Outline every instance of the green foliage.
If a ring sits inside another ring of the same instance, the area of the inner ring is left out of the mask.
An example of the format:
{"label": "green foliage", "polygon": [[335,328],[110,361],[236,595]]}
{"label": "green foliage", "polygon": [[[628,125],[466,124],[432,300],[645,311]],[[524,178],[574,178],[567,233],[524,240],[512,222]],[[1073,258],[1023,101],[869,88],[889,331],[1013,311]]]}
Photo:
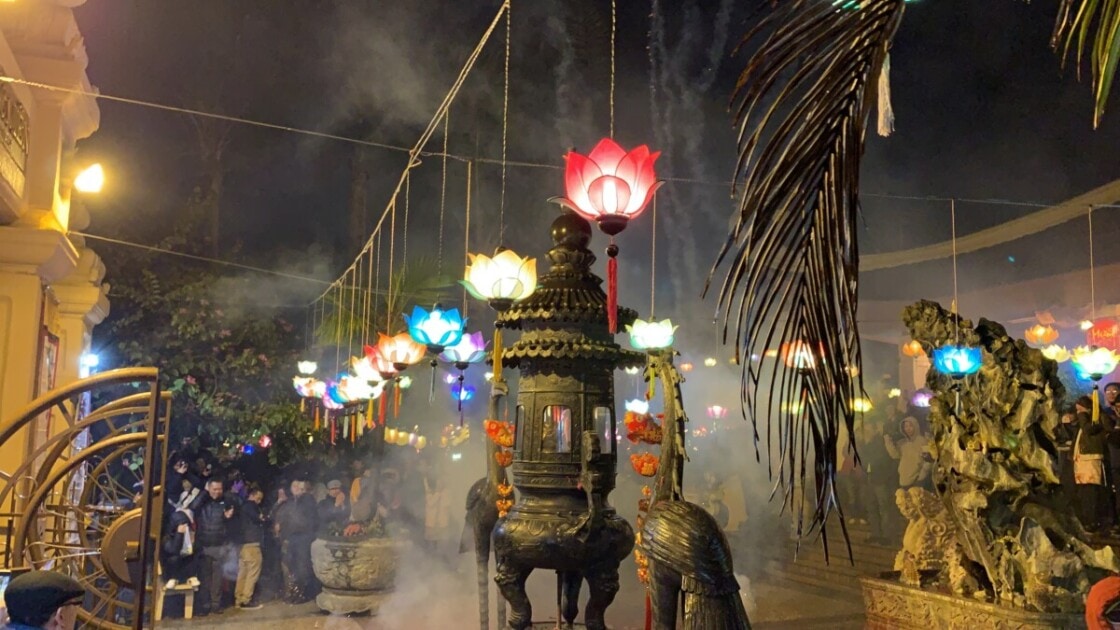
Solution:
{"label": "green foliage", "polygon": [[[291,375],[303,341],[294,324],[273,307],[261,308],[250,302],[246,291],[254,279],[239,279],[207,264],[123,248],[105,248],[104,258],[110,268],[112,316],[96,330],[97,342],[111,363],[120,366],[152,365],[159,368],[164,389],[173,393],[172,433],[175,443],[180,437],[201,436],[210,445],[256,444],[262,434],[272,436],[269,460],[285,462],[303,457],[308,451],[309,422],[299,411],[298,400],[291,388]],[[160,246],[190,252],[192,226],[189,222],[164,241]]]}
{"label": "green foliage", "polygon": [[442,300],[449,308],[456,300],[456,283],[449,275],[439,273],[436,261],[430,258],[418,258],[409,261],[393,275],[387,286],[375,293],[363,286],[343,285],[328,292],[321,305],[322,317],[315,333],[319,344],[325,346],[359,347],[362,339],[376,340],[376,333],[380,331],[391,335],[404,330],[406,326],[403,317],[405,310],[415,305],[430,306]]}

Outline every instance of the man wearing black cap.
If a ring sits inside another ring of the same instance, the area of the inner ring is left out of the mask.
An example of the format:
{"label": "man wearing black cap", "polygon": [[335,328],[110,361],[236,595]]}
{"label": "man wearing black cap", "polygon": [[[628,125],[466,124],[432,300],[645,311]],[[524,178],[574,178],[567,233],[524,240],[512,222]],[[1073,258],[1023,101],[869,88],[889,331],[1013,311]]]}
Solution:
{"label": "man wearing black cap", "polygon": [[85,592],[80,584],[68,576],[48,571],[31,571],[12,579],[5,591],[4,596],[9,622],[4,626],[5,630],[29,630],[36,629],[59,630],[72,630],[75,625],[78,610]]}

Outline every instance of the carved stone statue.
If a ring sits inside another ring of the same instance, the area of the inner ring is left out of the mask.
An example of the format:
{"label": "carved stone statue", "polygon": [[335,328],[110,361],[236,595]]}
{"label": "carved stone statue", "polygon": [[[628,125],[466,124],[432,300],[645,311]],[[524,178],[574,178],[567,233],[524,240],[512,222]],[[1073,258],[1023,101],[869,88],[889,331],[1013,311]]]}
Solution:
{"label": "carved stone statue", "polygon": [[920,584],[920,575],[922,571],[942,572],[945,565],[945,551],[952,541],[952,535],[944,507],[937,496],[927,490],[917,487],[906,489],[897,489],[895,497],[897,506],[902,514],[909,522],[905,531],[902,548],[898,553],[894,562],[894,569],[902,572],[903,582],[916,586]]}
{"label": "carved stone statue", "polygon": [[961,591],[973,586],[957,569],[976,566],[977,587],[985,590],[987,597],[1044,612],[1070,612],[1079,610],[1090,583],[1110,572],[1120,571],[1120,563],[1110,549],[1094,550],[1086,543],[1087,537],[1060,488],[1054,431],[1065,390],[1057,377],[1057,364],[1023,341],[1011,338],[1000,324],[982,319],[976,327],[931,301],[920,301],[904,309],[903,320],[913,338],[928,352],[950,344],[981,349],[982,365],[977,373],[957,379],[932,369],[926,383],[933,392],[929,414],[935,463],[934,484],[964,558],[954,568]]}

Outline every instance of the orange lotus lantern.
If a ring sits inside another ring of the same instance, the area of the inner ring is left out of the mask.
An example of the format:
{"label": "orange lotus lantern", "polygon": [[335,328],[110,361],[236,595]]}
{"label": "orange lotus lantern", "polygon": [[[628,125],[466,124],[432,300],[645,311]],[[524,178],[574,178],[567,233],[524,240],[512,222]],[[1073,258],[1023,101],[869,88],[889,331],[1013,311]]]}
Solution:
{"label": "orange lotus lantern", "polygon": [[917,340],[912,340],[909,342],[902,345],[901,350],[904,355],[908,357],[915,358],[924,355],[924,349],[921,343]]}
{"label": "orange lotus lantern", "polygon": [[613,238],[626,227],[630,219],[639,215],[648,205],[663,182],[657,180],[654,164],[661,152],[651,152],[646,144],[627,151],[610,138],[603,138],[587,156],[571,151],[566,156],[565,183],[567,196],[555,200],[588,219],[596,221],[602,231],[612,237],[607,249],[608,261],[608,296],[607,305],[609,329],[612,334],[617,331],[617,247]]}
{"label": "orange lotus lantern", "polygon": [[391,378],[399,371],[394,364],[382,355],[377,346],[364,345],[363,352],[365,357],[377,372],[381,375],[382,379],[387,379]]}
{"label": "orange lotus lantern", "polygon": [[1059,336],[1059,332],[1049,325],[1036,324],[1024,331],[1024,335],[1027,341],[1032,344],[1045,346],[1053,343]]}
{"label": "orange lotus lantern", "polygon": [[816,361],[816,357],[810,345],[802,340],[782,344],[780,353],[783,361],[789,367],[801,370],[811,370],[815,367]]}
{"label": "orange lotus lantern", "polygon": [[379,333],[379,338],[377,348],[378,354],[386,361],[392,364],[396,371],[403,371],[409,366],[417,363],[423,358],[427,348],[414,340],[410,334],[406,331],[393,336],[384,335]]}

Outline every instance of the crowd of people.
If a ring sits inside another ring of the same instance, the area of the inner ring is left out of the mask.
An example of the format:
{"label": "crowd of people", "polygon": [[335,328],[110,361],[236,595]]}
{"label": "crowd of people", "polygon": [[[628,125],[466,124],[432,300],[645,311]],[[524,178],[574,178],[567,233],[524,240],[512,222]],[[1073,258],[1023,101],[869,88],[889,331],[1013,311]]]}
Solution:
{"label": "crowd of people", "polygon": [[185,582],[197,587],[194,616],[218,615],[231,606],[246,610],[259,609],[265,599],[279,599],[296,605],[313,599],[321,589],[312,568],[311,547],[317,535],[346,536],[364,533],[375,523],[399,527],[417,543],[437,553],[448,538],[449,501],[443,482],[430,465],[417,457],[381,467],[377,473],[364,461],[355,461],[347,471],[331,471],[319,478],[297,473],[270,486],[245,479],[237,468],[221,470],[216,462],[204,456],[173,455],[166,479],[168,503],[160,548],[161,578],[169,588]]}
{"label": "crowd of people", "polygon": [[1061,477],[1063,486],[1072,498],[1080,521],[1087,530],[1099,534],[1120,535],[1120,382],[1105,385],[1103,403],[1098,412],[1100,421],[1094,422],[1092,417],[1094,403],[1091,397],[1083,396],[1064,412],[1057,432],[1062,463]]}

